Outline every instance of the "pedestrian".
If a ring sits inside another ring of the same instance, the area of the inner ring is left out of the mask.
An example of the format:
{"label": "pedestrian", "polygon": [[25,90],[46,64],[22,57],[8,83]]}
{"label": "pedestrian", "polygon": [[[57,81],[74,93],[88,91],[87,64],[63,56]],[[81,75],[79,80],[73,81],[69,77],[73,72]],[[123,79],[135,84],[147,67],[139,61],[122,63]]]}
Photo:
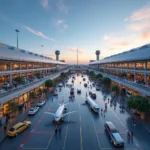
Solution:
{"label": "pedestrian", "polygon": [[133,139],[133,131],[131,131],[131,136]]}

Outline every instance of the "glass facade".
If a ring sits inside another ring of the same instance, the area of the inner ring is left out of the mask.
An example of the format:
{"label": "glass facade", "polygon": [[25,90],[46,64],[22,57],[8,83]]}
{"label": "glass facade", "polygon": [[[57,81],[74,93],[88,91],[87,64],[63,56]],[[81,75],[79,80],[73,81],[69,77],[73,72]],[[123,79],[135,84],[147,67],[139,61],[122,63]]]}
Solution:
{"label": "glass facade", "polygon": [[142,70],[145,69],[145,63],[143,62],[139,62],[137,63],[136,64],[136,69]]}

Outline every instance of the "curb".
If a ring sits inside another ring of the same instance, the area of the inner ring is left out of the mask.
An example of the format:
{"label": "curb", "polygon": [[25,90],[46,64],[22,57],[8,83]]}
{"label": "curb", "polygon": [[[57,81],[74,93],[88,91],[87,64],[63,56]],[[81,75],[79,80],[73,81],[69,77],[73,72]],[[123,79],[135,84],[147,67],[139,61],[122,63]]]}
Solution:
{"label": "curb", "polygon": [[[5,140],[6,140],[7,136],[6,134],[4,137],[0,142],[1,145]],[[24,119],[21,121],[24,121],[28,116],[27,114]]]}
{"label": "curb", "polygon": [[[144,127],[140,121],[136,119],[136,117],[129,111],[131,110],[129,110],[125,107],[126,112],[128,112],[128,114],[129,114],[138,121],[138,122],[149,135],[150,135],[150,131],[149,131]],[[117,101],[120,105],[121,103]]]}

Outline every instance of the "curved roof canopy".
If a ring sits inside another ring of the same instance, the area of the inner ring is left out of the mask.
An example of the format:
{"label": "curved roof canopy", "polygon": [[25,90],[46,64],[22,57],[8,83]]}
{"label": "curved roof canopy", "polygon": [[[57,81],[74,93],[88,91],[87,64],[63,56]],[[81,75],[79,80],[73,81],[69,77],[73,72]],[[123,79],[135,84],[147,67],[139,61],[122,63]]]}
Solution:
{"label": "curved roof canopy", "polygon": [[0,43],[0,59],[5,60],[11,60],[20,61],[35,62],[51,63],[56,64],[66,64],[66,63],[58,61],[53,60],[52,58],[41,55],[31,52],[21,49],[17,49],[17,48],[6,44]]}
{"label": "curved roof canopy", "polygon": [[110,56],[98,61],[95,61],[88,64],[96,64],[105,63],[118,62],[127,61],[125,62],[130,61],[134,61],[143,60],[150,59],[150,44],[145,44],[147,45],[144,45],[140,47],[132,49],[128,51],[126,51],[122,53],[117,54]]}

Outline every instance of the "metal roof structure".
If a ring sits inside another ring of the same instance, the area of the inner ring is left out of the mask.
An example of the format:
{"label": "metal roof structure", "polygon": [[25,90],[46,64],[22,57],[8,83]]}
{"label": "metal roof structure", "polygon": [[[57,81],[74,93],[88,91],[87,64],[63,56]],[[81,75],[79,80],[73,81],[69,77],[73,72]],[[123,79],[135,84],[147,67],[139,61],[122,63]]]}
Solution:
{"label": "metal roof structure", "polygon": [[8,60],[19,61],[34,62],[52,63],[53,64],[66,64],[66,63],[58,61],[53,60],[52,58],[37,54],[37,53],[30,52],[22,49],[17,49],[17,48],[6,44],[0,43],[0,59],[3,60]]}
{"label": "metal roof structure", "polygon": [[118,62],[127,61],[125,62],[130,61],[137,61],[149,59],[150,61],[150,44],[145,44],[147,45],[144,45],[140,47],[132,49],[128,51],[125,51],[125,52],[113,55],[110,56],[98,61],[95,61],[88,64],[96,64],[105,63]]}

